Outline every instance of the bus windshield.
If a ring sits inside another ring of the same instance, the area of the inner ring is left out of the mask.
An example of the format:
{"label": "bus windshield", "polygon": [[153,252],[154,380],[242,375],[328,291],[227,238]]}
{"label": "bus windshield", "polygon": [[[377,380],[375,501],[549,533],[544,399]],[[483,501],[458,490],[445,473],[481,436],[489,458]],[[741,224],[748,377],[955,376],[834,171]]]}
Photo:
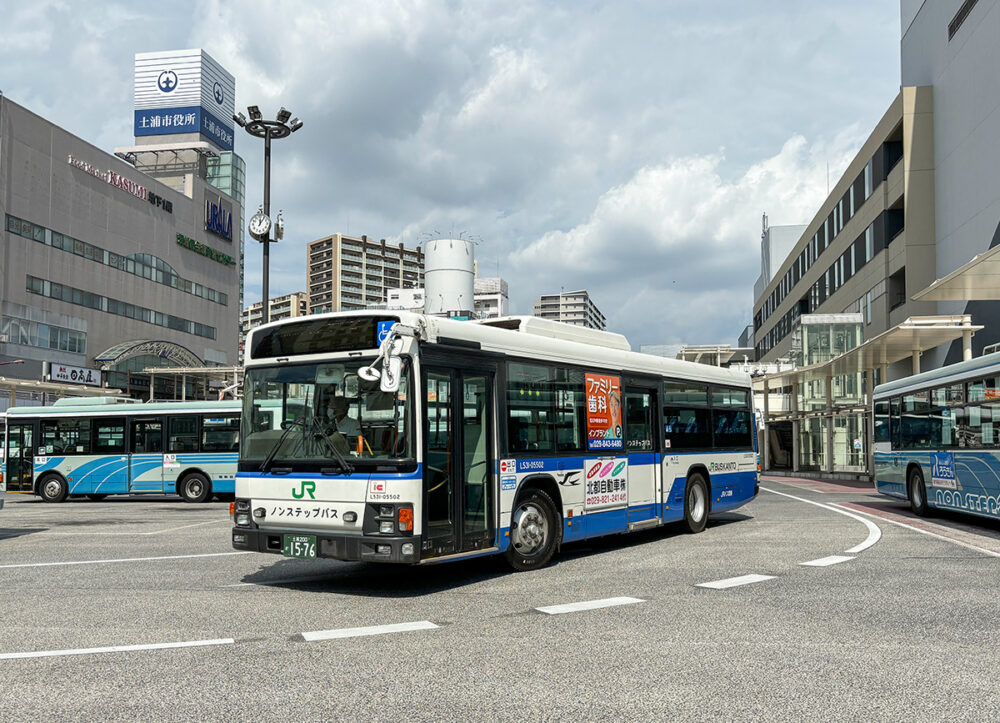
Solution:
{"label": "bus windshield", "polygon": [[415,461],[410,364],[404,357],[400,386],[397,392],[381,392],[378,380],[366,381],[358,376],[358,369],[372,360],[354,359],[346,361],[248,368],[246,372],[240,460],[242,469],[257,469],[261,466],[291,466],[299,471],[315,470],[320,472],[346,458],[353,463],[373,462],[381,465]]}

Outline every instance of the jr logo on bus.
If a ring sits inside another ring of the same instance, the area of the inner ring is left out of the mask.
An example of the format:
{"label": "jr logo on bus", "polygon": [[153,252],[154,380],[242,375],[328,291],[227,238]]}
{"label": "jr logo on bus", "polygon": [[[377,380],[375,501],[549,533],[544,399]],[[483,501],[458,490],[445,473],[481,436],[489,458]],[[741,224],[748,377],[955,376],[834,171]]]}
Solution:
{"label": "jr logo on bus", "polygon": [[293,488],[292,493],[293,498],[298,499],[303,499],[307,493],[310,499],[316,499],[314,494],[316,485],[314,481],[304,481],[301,482],[301,489],[297,491]]}

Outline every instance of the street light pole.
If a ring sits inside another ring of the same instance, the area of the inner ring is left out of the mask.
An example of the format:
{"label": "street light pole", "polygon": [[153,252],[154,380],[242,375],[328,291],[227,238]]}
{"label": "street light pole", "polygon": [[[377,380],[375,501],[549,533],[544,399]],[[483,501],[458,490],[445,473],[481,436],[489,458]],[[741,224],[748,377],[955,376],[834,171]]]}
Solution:
{"label": "street light pole", "polygon": [[303,123],[297,118],[291,118],[291,113],[283,107],[278,111],[276,120],[264,120],[258,106],[248,106],[249,122],[242,112],[233,116],[234,121],[251,135],[264,140],[264,185],[262,210],[251,219],[249,229],[251,235],[263,244],[262,255],[263,266],[262,273],[262,324],[267,324],[269,320],[269,244],[281,238],[281,229],[277,230],[276,238],[271,239],[270,196],[270,170],[271,140],[285,138],[302,127]]}

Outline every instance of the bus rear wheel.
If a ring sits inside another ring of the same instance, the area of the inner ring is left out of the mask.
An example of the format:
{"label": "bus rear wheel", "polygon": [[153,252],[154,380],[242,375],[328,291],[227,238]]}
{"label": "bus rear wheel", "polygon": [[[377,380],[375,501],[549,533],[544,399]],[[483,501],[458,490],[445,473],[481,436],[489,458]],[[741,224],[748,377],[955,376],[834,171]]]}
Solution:
{"label": "bus rear wheel", "polygon": [[509,545],[505,553],[508,564],[517,571],[526,571],[539,568],[548,563],[554,554],[561,537],[561,519],[550,496],[541,490],[531,489],[523,494],[512,512]]}
{"label": "bus rear wheel", "polygon": [[928,516],[930,509],[927,502],[926,489],[921,469],[915,466],[910,473],[908,483],[908,495],[911,509],[917,516]]}
{"label": "bus rear wheel", "polygon": [[68,488],[64,479],[57,475],[50,475],[39,481],[39,494],[45,502],[56,503],[63,502],[66,498],[68,494]]}
{"label": "bus rear wheel", "polygon": [[179,491],[181,496],[185,502],[196,503],[201,503],[206,501],[209,497],[211,493],[209,480],[203,475],[199,473],[191,473],[183,478],[179,484]]}
{"label": "bus rear wheel", "polygon": [[709,508],[708,487],[703,475],[696,471],[688,478],[685,492],[684,513],[684,525],[689,533],[698,533],[704,530],[707,524]]}

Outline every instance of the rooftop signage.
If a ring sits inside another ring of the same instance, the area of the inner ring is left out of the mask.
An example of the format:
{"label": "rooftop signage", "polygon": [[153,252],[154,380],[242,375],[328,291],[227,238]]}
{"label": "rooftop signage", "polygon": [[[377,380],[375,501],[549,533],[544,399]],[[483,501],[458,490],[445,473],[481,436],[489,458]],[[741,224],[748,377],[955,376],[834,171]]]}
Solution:
{"label": "rooftop signage", "polygon": [[69,164],[113,186],[153,205],[161,208],[168,213],[172,213],[172,202],[150,191],[138,183],[112,170],[101,170],[87,162],[69,155],[68,160]]}

